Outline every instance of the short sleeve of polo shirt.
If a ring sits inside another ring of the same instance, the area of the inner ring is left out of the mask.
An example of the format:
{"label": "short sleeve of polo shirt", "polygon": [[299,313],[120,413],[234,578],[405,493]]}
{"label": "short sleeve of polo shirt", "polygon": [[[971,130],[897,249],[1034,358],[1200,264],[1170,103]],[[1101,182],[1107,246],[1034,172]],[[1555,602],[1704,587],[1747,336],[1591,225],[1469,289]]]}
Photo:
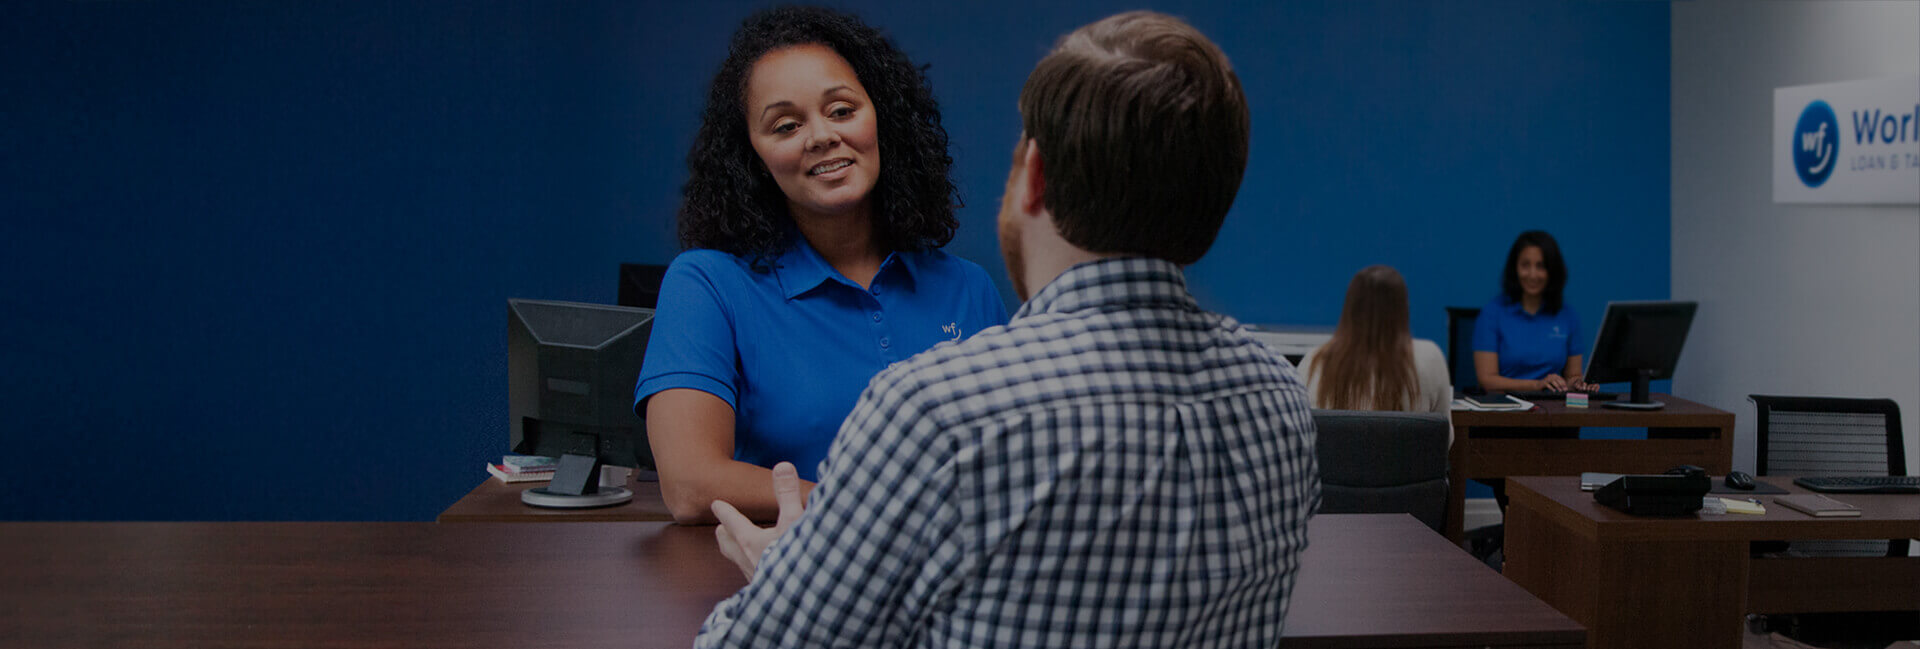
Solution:
{"label": "short sleeve of polo shirt", "polygon": [[712,394],[736,410],[740,378],[733,318],[715,278],[739,262],[726,253],[709,250],[693,250],[681,254],[671,263],[663,279],[647,348],[635,391],[634,412],[644,418],[646,398],[668,389],[689,388]]}
{"label": "short sleeve of polo shirt", "polygon": [[1568,331],[1566,356],[1570,358],[1574,356],[1584,356],[1584,350],[1581,346],[1582,334],[1579,318],[1571,305],[1563,305],[1562,311],[1558,314]]}
{"label": "short sleeve of polo shirt", "polygon": [[1475,321],[1475,326],[1471,341],[1471,349],[1476,352],[1499,352],[1499,340],[1498,325],[1504,305],[1502,299],[1496,298],[1483,306]]}

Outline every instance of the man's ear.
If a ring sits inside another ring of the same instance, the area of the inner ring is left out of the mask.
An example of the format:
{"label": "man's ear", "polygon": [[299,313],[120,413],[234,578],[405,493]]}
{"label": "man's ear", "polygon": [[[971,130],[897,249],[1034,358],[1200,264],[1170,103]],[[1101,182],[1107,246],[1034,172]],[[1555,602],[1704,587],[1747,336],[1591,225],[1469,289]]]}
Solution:
{"label": "man's ear", "polygon": [[1023,175],[1020,181],[1023,185],[1024,194],[1021,207],[1023,211],[1032,214],[1042,213],[1045,209],[1045,166],[1035,139],[1028,138],[1022,147],[1021,164]]}

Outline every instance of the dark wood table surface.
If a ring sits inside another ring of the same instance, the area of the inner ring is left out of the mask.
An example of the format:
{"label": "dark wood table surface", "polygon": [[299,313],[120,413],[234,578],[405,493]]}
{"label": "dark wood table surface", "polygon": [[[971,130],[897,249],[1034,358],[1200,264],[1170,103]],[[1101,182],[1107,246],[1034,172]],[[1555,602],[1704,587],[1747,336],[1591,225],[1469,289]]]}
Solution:
{"label": "dark wood table surface", "polygon": [[490,477],[439,515],[436,520],[443,523],[504,522],[606,522],[639,521],[670,522],[674,519],[665,504],[657,481],[628,480],[627,487],[635,492],[635,497],[627,503],[609,507],[582,509],[552,509],[529,506],[520,501],[521,493],[531,488],[547,486],[548,482],[505,483]]}
{"label": "dark wood table surface", "polygon": [[[1920,495],[1826,494],[1863,510],[1858,518],[1816,518],[1771,502],[1775,495],[1752,496],[1767,507],[1764,515],[1633,516],[1597,504],[1591,492],[1580,491],[1577,477],[1509,477],[1504,575],[1590,628],[1590,648],[1665,646],[1740,648],[1744,614],[1853,610],[1920,610],[1920,558],[1864,557],[1838,558],[1752,557],[1750,542],[1760,540],[1920,538]],[[1758,480],[1798,494],[1810,493],[1784,477],[1762,477]]]}
{"label": "dark wood table surface", "polygon": [[[686,647],[712,606],[744,584],[744,578],[713,548],[713,528],[639,522],[558,525],[387,523],[0,523],[0,647],[255,647]],[[1417,521],[1404,515],[1331,515],[1315,518],[1287,626],[1287,647],[1331,648],[1456,646],[1579,647],[1585,639],[1582,627],[1457,550]]]}
{"label": "dark wood table surface", "polygon": [[[1577,475],[1583,472],[1659,473],[1677,465],[1694,464],[1720,476],[1732,471],[1734,414],[1670,395],[1654,394],[1652,398],[1668,404],[1657,411],[1635,411],[1606,408],[1597,403],[1587,408],[1569,408],[1563,401],[1541,400],[1533,410],[1496,412],[1452,411],[1451,417],[1456,433],[1450,452],[1450,479],[1446,529],[1447,537],[1457,543],[1463,539],[1465,492],[1468,479],[1529,475]],[[1514,439],[1485,437],[1491,428],[1614,427],[1646,428],[1661,439]]]}

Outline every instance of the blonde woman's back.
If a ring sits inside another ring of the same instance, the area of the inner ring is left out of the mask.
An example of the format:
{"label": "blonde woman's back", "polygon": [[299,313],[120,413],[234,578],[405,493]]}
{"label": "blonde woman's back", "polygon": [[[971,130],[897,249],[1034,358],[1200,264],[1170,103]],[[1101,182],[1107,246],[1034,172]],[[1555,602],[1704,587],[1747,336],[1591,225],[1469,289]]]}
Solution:
{"label": "blonde woman's back", "polygon": [[[1452,391],[1449,381],[1447,360],[1436,343],[1423,339],[1413,339],[1411,349],[1412,359],[1415,370],[1417,388],[1411,403],[1381,403],[1371,395],[1362,403],[1367,407],[1350,409],[1445,413],[1451,412]],[[1309,401],[1316,409],[1325,407],[1320,391],[1322,373],[1314,371],[1312,366],[1318,359],[1321,348],[1316,348],[1303,357],[1298,369],[1300,374],[1307,382],[1309,390]]]}

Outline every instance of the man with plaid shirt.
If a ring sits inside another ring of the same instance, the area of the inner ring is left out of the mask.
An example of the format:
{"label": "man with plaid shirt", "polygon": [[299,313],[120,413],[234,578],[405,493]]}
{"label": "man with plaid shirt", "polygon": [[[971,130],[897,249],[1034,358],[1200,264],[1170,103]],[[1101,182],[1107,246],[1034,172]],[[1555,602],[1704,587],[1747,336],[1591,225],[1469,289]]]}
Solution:
{"label": "man with plaid shirt", "polygon": [[1305,387],[1278,353],[1253,341],[1235,320],[1201,310],[1185,286],[1182,268],[1205,254],[1236,194],[1246,163],[1249,115],[1239,83],[1218,47],[1177,18],[1137,11],[1102,20],[1067,35],[1030,75],[1019,102],[1024,128],[999,214],[1002,251],[1024,305],[1008,324],[924,352],[877,375],[837,435],[804,514],[792,465],[774,469],[780,524],[759,529],[724,502],[714,503],[721,549],[749,575],[750,584],[715,608],[695,643],[701,647],[1272,647],[1279,642],[1308,521],[1320,494]]}

